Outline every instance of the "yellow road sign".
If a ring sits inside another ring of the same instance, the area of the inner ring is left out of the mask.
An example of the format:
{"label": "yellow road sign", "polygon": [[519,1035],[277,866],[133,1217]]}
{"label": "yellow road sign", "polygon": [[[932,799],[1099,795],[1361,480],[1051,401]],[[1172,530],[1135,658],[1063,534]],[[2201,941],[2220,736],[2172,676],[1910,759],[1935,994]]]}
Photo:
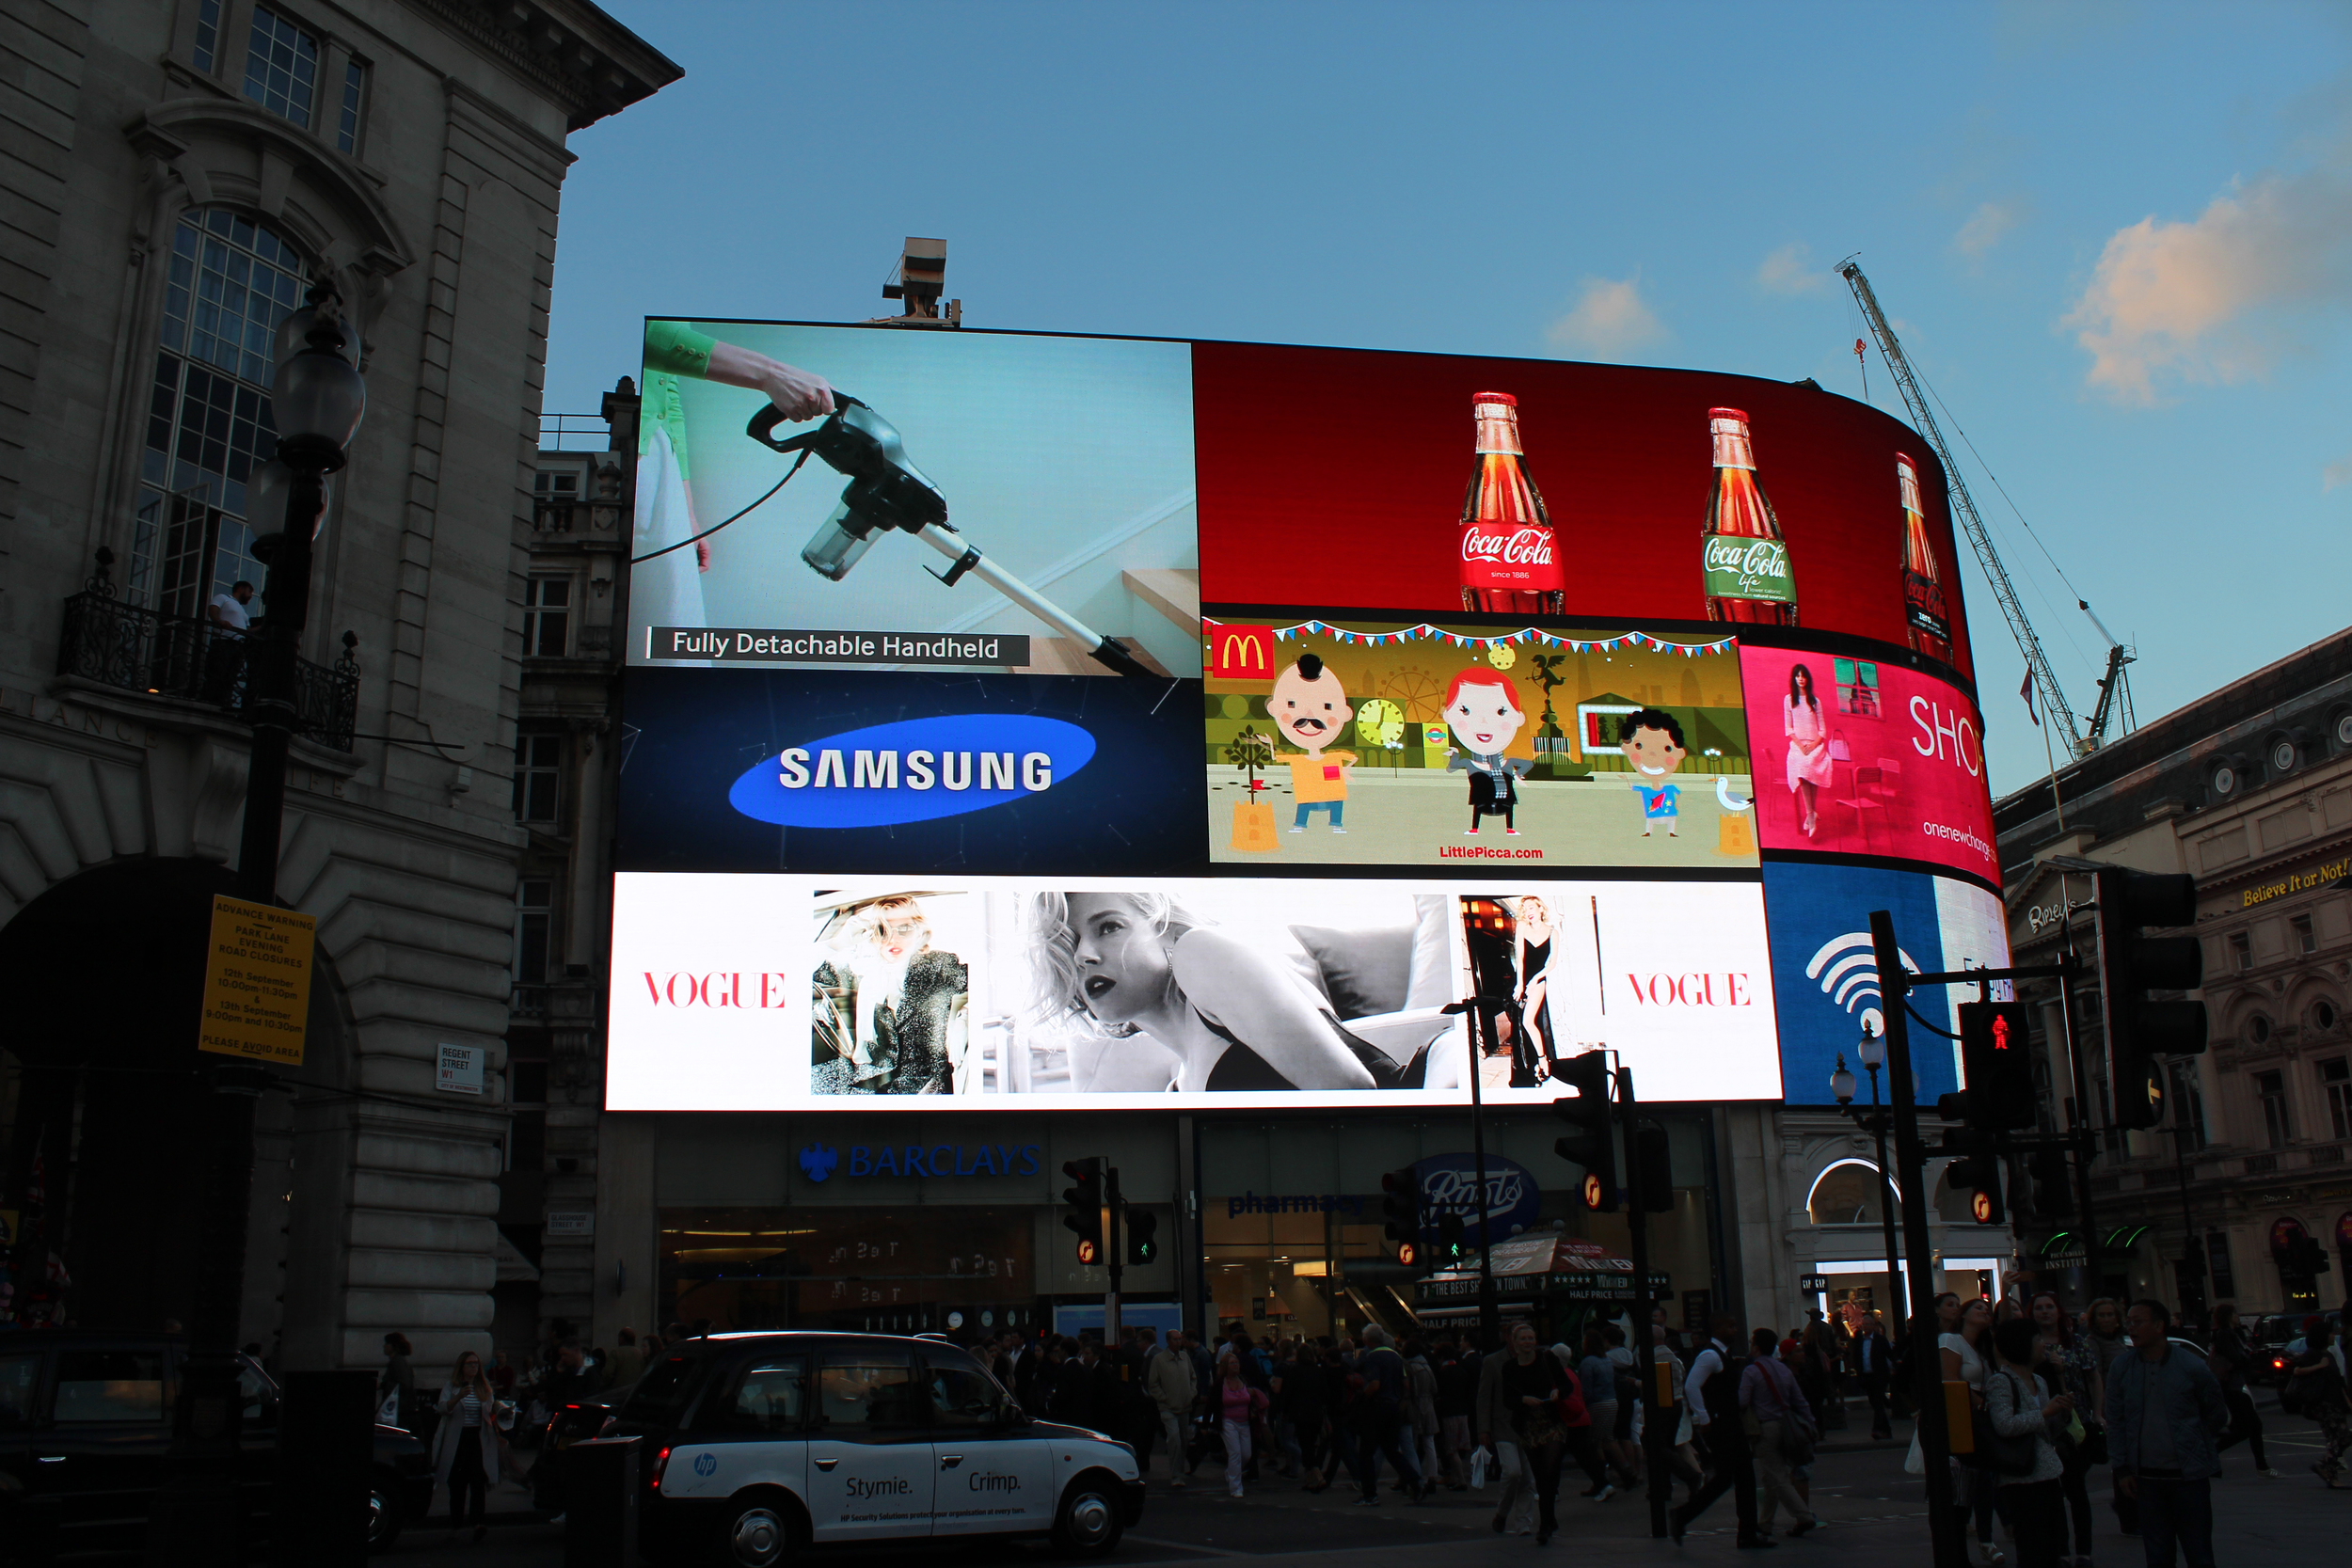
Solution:
{"label": "yellow road sign", "polygon": [[218,895],[215,895],[198,1049],[294,1067],[302,1064],[316,922],[314,916]]}

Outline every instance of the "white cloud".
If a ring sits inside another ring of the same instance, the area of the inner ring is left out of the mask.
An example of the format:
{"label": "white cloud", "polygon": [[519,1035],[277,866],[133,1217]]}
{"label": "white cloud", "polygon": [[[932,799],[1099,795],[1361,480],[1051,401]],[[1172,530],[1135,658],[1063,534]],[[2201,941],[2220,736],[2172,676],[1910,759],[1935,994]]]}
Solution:
{"label": "white cloud", "polygon": [[2081,296],[2061,323],[2092,357],[2086,383],[2120,404],[2152,404],[2166,382],[2234,382],[2262,374],[2280,350],[2289,319],[2352,301],[2352,167],[2339,158],[2321,167],[2291,176],[2265,175],[2214,199],[2196,219],[2185,222],[2148,217],[2111,235]]}
{"label": "white cloud", "polygon": [[1952,245],[1972,261],[1978,261],[2024,219],[2021,205],[2013,202],[1985,201],[1979,205],[1955,234]]}
{"label": "white cloud", "polygon": [[1554,347],[1609,356],[1664,337],[1666,331],[1641,295],[1639,273],[1619,281],[1588,277],[1581,281],[1580,297],[1574,307],[1549,325],[1547,336]]}
{"label": "white cloud", "polygon": [[1802,243],[1790,243],[1768,254],[1759,266],[1756,278],[1756,285],[1768,293],[1796,294],[1817,292],[1828,287],[1831,274],[1810,268],[1809,246]]}

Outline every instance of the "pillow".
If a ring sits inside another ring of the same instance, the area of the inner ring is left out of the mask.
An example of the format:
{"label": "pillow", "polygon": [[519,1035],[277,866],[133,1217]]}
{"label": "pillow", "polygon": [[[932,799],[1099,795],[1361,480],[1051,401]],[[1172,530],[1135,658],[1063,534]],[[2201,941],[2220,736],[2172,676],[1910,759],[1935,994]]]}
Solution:
{"label": "pillow", "polygon": [[1314,963],[1335,1013],[1343,1021],[1403,1010],[1408,993],[1414,950],[1415,929],[1406,927],[1349,930],[1295,925],[1290,932]]}

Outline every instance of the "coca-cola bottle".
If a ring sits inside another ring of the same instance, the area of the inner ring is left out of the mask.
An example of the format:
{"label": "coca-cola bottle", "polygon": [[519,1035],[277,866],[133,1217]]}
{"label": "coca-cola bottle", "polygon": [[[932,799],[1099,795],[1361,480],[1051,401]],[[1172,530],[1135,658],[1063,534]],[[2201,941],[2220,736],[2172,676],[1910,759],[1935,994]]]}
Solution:
{"label": "coca-cola bottle", "polygon": [[1708,410],[1715,476],[1703,534],[1703,581],[1708,620],[1788,626],[1798,625],[1797,595],[1788,553],[1772,508],[1757,483],[1747,413],[1737,409],[1717,406]]}
{"label": "coca-cola bottle", "polygon": [[1896,461],[1899,496],[1904,520],[1901,569],[1908,641],[1913,651],[1949,664],[1952,649],[1945,598],[1934,554],[1928,538],[1914,459],[1899,451]]}
{"label": "coca-cola bottle", "polygon": [[1558,615],[1565,610],[1565,579],[1553,530],[1541,497],[1525,471],[1515,397],[1504,392],[1473,393],[1476,458],[1464,499],[1459,544],[1461,595],[1465,610],[1502,614]]}

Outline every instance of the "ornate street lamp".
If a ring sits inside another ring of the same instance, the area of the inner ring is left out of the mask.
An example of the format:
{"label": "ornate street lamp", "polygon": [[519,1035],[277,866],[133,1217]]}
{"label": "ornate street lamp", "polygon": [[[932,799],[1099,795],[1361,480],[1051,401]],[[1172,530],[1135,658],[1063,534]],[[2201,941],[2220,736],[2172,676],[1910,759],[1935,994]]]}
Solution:
{"label": "ornate street lamp", "polygon": [[1879,1075],[1885,1059],[1884,1039],[1866,1019],[1856,1055],[1868,1074],[1871,1089],[1870,1108],[1867,1113],[1852,1104],[1857,1081],[1840,1053],[1830,1080],[1832,1094],[1838,1107],[1860,1128],[1872,1132],[1881,1191],[1881,1209],[1890,1291],[1891,1327],[1899,1330],[1903,1322],[1903,1294],[1897,1255],[1895,1208],[1898,1200],[1887,1166],[1886,1141],[1891,1123],[1890,1114],[1881,1106]]}

